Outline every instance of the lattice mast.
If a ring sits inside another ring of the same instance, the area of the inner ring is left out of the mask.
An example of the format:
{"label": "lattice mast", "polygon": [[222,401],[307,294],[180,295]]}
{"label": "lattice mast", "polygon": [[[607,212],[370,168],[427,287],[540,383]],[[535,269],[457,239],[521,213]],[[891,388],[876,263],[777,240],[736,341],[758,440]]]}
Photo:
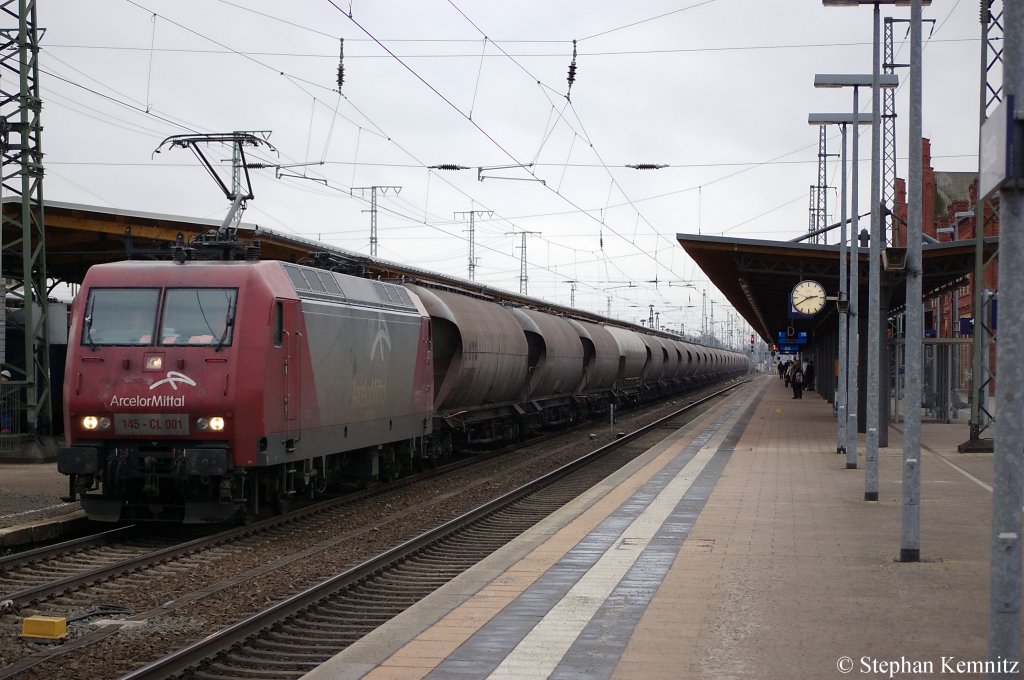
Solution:
{"label": "lattice mast", "polygon": [[493,211],[479,210],[472,210],[454,213],[455,219],[464,219],[467,215],[469,220],[468,239],[468,279],[474,282],[478,259],[475,253],[475,217],[480,216],[489,218],[493,216]]}
{"label": "lattice mast", "polygon": [[827,226],[827,156],[827,138],[825,125],[819,125],[818,170],[815,213],[816,219],[814,227],[815,235],[812,239],[812,243],[827,243],[827,238],[824,230]]}
{"label": "lattice mast", "polygon": [[[2,356],[3,362],[15,369],[14,379],[24,378],[26,383],[24,395],[29,426],[38,434],[52,433],[52,415],[50,396],[47,314],[47,280],[43,196],[43,155],[41,145],[41,103],[39,83],[39,53],[36,2],[32,0],[8,0],[0,4],[0,17],[18,28],[0,28],[0,171],[3,193],[20,198],[11,211],[3,211],[3,228],[15,237],[0,244],[7,262],[20,262],[24,305],[24,344],[22,365],[15,365]],[[0,279],[17,278],[16,272],[0,272]],[[0,315],[0,323],[5,324],[5,318]]]}
{"label": "lattice mast", "polygon": [[[969,430],[969,441],[960,446],[965,451],[981,445],[981,435],[993,420],[987,408],[987,387],[995,377],[988,364],[988,347],[995,334],[989,322],[990,288],[985,280],[984,269],[984,249],[985,227],[990,215],[996,217],[990,203],[979,196],[975,209],[975,264],[973,278],[973,303],[974,329],[972,347],[971,412]],[[980,122],[984,122],[1003,99],[1003,0],[981,0],[981,22],[980,96],[979,100]],[[979,156],[981,152],[979,135]]]}
{"label": "lattice mast", "polygon": [[[882,88],[881,116],[882,130],[882,171],[881,202],[889,211],[889,229],[884,229],[887,244],[893,246],[907,245],[899,243],[898,223],[895,216],[895,185],[897,176],[896,123],[897,118],[896,107],[896,88]],[[907,23],[908,20],[886,17],[884,21],[883,60],[883,74],[894,74],[897,67],[909,67],[909,64],[894,64],[894,34],[893,29],[895,23]]]}
{"label": "lattice mast", "polygon": [[528,295],[527,251],[526,247],[527,243],[527,237],[531,235],[538,235],[542,232],[536,231],[519,231],[515,232],[507,232],[506,235],[521,235],[520,272],[520,278],[519,276],[520,288],[519,293],[522,295]]}
{"label": "lattice mast", "polygon": [[370,213],[371,220],[370,225],[370,239],[369,241],[371,257],[376,257],[378,252],[378,231],[377,226],[378,204],[377,199],[378,191],[385,195],[390,190],[394,190],[396,194],[401,192],[402,187],[393,185],[375,185],[367,187],[352,187],[350,193],[357,191],[364,192],[369,191],[371,195],[371,206],[369,211],[362,211]]}

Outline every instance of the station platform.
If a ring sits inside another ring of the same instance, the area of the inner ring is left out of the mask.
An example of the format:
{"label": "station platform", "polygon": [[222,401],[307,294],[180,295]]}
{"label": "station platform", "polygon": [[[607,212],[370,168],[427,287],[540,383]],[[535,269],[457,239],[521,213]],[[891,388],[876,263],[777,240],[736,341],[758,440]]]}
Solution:
{"label": "station platform", "polygon": [[900,564],[900,485],[902,442],[899,429],[890,430],[890,446],[879,453],[879,502],[864,502],[863,439],[857,470],[846,470],[846,455],[836,455],[835,422],[831,406],[812,391],[798,401],[776,376],[755,377],[753,389],[736,394],[472,569],[304,677],[308,680],[359,678],[390,680],[473,678],[672,678],[728,678],[929,677],[962,676],[986,656],[992,454],[958,454],[956,446],[966,438],[967,424],[924,425],[921,460],[921,562]]}
{"label": "station platform", "polygon": [[56,463],[8,463],[0,463],[0,554],[9,549],[49,540],[59,539],[66,534],[80,529],[87,520],[78,502],[68,503],[61,501],[61,497],[68,495],[68,478],[57,471]]}

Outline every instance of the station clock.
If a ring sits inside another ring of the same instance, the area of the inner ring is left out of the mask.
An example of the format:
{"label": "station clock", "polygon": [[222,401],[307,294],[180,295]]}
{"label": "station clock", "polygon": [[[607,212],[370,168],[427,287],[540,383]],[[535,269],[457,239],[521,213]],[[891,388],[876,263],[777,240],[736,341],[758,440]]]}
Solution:
{"label": "station clock", "polygon": [[790,301],[793,308],[798,312],[805,315],[811,316],[816,314],[824,308],[826,300],[826,294],[825,290],[821,284],[812,280],[803,280],[792,289]]}

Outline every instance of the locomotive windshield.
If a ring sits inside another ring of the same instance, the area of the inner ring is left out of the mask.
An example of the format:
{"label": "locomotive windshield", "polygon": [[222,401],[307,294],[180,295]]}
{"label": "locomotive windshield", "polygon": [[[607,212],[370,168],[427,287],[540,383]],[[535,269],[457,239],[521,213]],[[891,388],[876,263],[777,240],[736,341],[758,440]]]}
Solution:
{"label": "locomotive windshield", "polygon": [[156,322],[160,289],[126,289],[104,288],[90,290],[82,334],[82,343],[90,346],[103,345],[151,345]]}
{"label": "locomotive windshield", "polygon": [[184,344],[189,345],[214,345],[218,347],[230,345],[232,340],[237,289],[221,288],[179,288],[166,290],[163,316],[159,338],[162,345]]}
{"label": "locomotive windshield", "polygon": [[237,289],[217,288],[181,288],[167,289],[164,294],[162,318],[158,326],[158,314],[161,290],[157,288],[95,288],[90,290],[81,337],[81,344],[91,346],[146,346],[154,344],[154,338],[161,345],[202,345],[220,348],[232,343]]}

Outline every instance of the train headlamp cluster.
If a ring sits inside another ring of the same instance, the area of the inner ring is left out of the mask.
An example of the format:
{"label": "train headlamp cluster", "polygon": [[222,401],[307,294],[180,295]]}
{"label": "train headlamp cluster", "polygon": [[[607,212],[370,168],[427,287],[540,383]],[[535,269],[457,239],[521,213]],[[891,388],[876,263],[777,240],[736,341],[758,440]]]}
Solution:
{"label": "train headlamp cluster", "polygon": [[[93,432],[99,432],[111,430],[112,425],[112,421],[110,417],[104,416],[87,415],[81,417],[79,422],[83,430]],[[211,417],[200,417],[195,420],[196,427],[199,431],[208,432],[220,432],[224,430],[225,426],[225,418],[221,416],[213,416]]]}
{"label": "train headlamp cluster", "polygon": [[104,416],[95,416],[89,415],[81,418],[81,425],[84,430],[91,431],[105,431],[110,429],[111,425],[111,418]]}
{"label": "train headlamp cluster", "polygon": [[197,428],[202,431],[213,431],[218,432],[223,430],[225,425],[225,421],[223,417],[217,416],[207,418],[205,417],[201,417],[196,420]]}

